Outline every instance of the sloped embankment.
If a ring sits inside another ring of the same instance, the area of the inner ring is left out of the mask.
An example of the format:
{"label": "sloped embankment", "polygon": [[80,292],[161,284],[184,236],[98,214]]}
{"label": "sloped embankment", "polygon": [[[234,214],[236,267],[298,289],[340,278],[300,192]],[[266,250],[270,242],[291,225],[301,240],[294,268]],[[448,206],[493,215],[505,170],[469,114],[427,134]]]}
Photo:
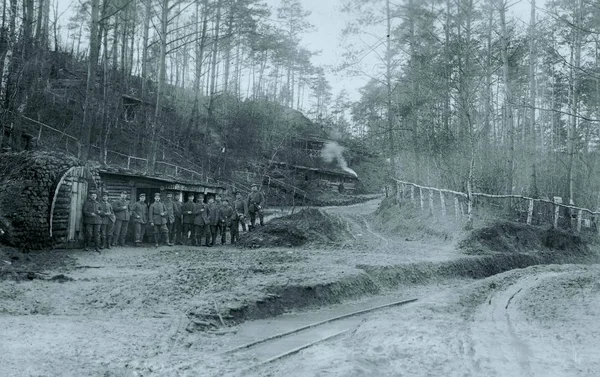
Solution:
{"label": "sloped embankment", "polygon": [[238,244],[242,247],[249,248],[274,247],[295,247],[304,245],[308,243],[325,244],[338,244],[353,238],[352,234],[348,231],[347,226],[343,219],[319,209],[309,208],[288,216],[281,217],[273,220],[261,227],[256,227],[254,231],[241,235],[240,239]]}

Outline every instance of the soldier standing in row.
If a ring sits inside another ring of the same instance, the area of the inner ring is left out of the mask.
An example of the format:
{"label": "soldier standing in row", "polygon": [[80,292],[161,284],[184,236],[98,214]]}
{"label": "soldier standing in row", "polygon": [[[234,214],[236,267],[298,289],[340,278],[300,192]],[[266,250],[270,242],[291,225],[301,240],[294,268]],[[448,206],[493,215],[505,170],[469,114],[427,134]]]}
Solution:
{"label": "soldier standing in row", "polygon": [[166,226],[168,230],[168,240],[174,241],[175,214],[174,212],[175,210],[173,198],[173,194],[169,191],[166,195],[166,200],[164,201],[164,205],[167,211],[166,221],[167,220]]}
{"label": "soldier standing in row", "polygon": [[228,226],[230,229],[230,234],[231,244],[235,244],[239,236],[238,220],[237,213],[231,205],[229,205],[229,201],[226,199],[222,200],[221,214],[223,225],[223,229],[222,244],[225,244],[225,232]]}
{"label": "soldier standing in row", "polygon": [[99,253],[100,251],[100,230],[102,223],[102,217],[101,219],[102,210],[100,204],[97,200],[97,194],[94,192],[90,192],[88,199],[84,205],[83,210],[83,221],[85,228],[85,241],[84,250],[87,251],[93,237],[94,241],[95,251]]}
{"label": "soldier standing in row", "polygon": [[141,193],[139,196],[139,201],[135,203],[132,209],[132,215],[135,226],[135,246],[140,246],[145,234],[145,227],[148,221],[148,208],[145,202],[146,198],[145,194]]}
{"label": "soldier standing in row", "polygon": [[204,194],[199,194],[198,200],[194,207],[194,237],[194,246],[202,246],[202,237],[205,236],[205,246],[211,246],[209,241],[210,235],[208,212],[206,204],[204,202]]}
{"label": "soldier standing in row", "polygon": [[190,193],[188,196],[188,201],[183,204],[181,209],[183,218],[183,243],[189,245],[190,243],[190,237],[195,240],[194,229],[196,204],[194,202],[194,194]]}
{"label": "soldier standing in row", "polygon": [[174,215],[175,219],[174,224],[174,228],[171,240],[173,244],[182,244],[182,207],[183,203],[181,201],[181,197],[180,193],[176,193],[175,197],[174,206]]}
{"label": "soldier standing in row", "polygon": [[214,246],[216,241],[217,231],[217,225],[221,222],[220,210],[219,206],[217,206],[213,198],[210,198],[207,205],[207,210],[209,226],[211,238],[210,246]]}
{"label": "soldier standing in row", "polygon": [[264,216],[262,212],[262,207],[264,200],[264,196],[262,192],[258,191],[258,186],[254,183],[251,188],[251,192],[248,196],[248,211],[250,215],[250,220],[251,222],[250,229],[253,229],[255,226],[256,216],[258,215],[261,227],[264,225]]}
{"label": "soldier standing in row", "polygon": [[[237,234],[239,235],[239,224],[241,224],[243,232],[246,232],[246,218],[248,215],[248,201],[244,200],[241,193],[237,191],[236,198],[234,202],[233,207],[236,213],[237,220],[235,224],[235,227],[238,232]],[[233,225],[232,228],[233,230]]]}
{"label": "soldier standing in row", "polygon": [[102,214],[101,237],[101,244],[100,249],[104,248],[109,249],[111,248],[114,226],[115,217],[111,203],[108,200],[108,193],[104,192],[102,195],[102,200],[101,204]]}
{"label": "soldier standing in row", "polygon": [[154,203],[150,204],[149,215],[150,226],[154,228],[155,247],[159,246],[160,237],[161,233],[165,239],[167,245],[172,246],[169,240],[169,234],[168,230],[167,225],[168,218],[167,217],[168,213],[165,204],[161,202],[160,193],[156,193],[154,197]]}
{"label": "soldier standing in row", "polygon": [[127,191],[121,191],[120,198],[113,202],[112,205],[115,216],[114,235],[112,246],[118,245],[125,246],[125,240],[128,230],[128,226],[131,215],[131,204],[127,197]]}

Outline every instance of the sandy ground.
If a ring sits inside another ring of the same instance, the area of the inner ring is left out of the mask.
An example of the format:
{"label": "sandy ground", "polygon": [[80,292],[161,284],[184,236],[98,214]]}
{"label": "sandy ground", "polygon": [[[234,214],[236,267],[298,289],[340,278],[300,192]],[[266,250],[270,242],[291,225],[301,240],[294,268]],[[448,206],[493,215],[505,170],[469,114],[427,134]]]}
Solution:
{"label": "sandy ground", "polygon": [[379,313],[358,326],[354,332],[340,339],[305,350],[298,355],[256,372],[260,376],[504,376],[598,376],[600,369],[600,267],[571,265],[534,267],[505,273],[470,284],[460,289],[446,290],[412,305]]}
{"label": "sandy ground", "polygon": [[[451,245],[436,239],[414,242],[404,235],[384,236],[371,227],[370,218],[379,201],[373,201],[357,205],[326,209],[331,213],[344,217],[355,238],[344,245],[311,246],[301,249],[288,248],[243,250],[229,246],[207,247],[114,248],[101,254],[79,251],[56,251],[26,255],[4,252],[0,257],[5,269],[0,280],[0,376],[218,376],[237,373],[237,366],[230,364],[218,353],[238,340],[239,325],[198,330],[193,319],[199,315],[220,313],[261,298],[274,289],[297,284],[320,284],[363,273],[359,265],[390,265],[449,260],[465,257]],[[525,269],[474,283],[423,287],[420,296],[429,298],[407,308],[379,313],[360,325],[353,334],[310,350],[251,375],[295,376],[466,375],[539,375],[544,360],[562,365],[563,375],[591,376],[591,371],[600,369],[597,351],[589,346],[598,331],[599,300],[598,271],[592,267],[572,266]],[[502,364],[515,364],[515,374],[508,374]]]}

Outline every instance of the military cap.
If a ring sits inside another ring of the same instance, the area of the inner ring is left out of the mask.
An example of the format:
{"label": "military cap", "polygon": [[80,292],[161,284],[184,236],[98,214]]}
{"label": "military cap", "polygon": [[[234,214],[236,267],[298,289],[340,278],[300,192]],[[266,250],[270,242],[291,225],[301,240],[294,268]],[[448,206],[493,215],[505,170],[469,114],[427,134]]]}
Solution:
{"label": "military cap", "polygon": [[140,192],[139,197],[144,197],[147,195],[145,193],[141,193]]}
{"label": "military cap", "polygon": [[154,193],[154,197],[160,197],[161,194],[159,192],[155,192],[157,193]]}
{"label": "military cap", "polygon": [[257,187],[259,186],[255,183],[254,183],[250,186],[253,187]]}
{"label": "military cap", "polygon": [[196,195],[193,193],[189,193],[188,196],[188,198],[193,197]]}
{"label": "military cap", "polygon": [[107,194],[109,193],[105,191],[102,193],[102,197],[106,196],[110,196]]}

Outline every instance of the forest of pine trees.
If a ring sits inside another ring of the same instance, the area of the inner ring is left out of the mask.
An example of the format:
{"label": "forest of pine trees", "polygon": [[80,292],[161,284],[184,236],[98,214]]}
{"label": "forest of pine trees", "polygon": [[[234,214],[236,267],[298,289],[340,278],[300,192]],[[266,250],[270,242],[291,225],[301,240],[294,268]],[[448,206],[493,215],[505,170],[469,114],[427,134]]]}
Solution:
{"label": "forest of pine trees", "polygon": [[[311,59],[320,49],[304,42],[308,32],[318,36],[318,26],[309,22],[310,11],[301,0],[262,1],[258,0],[92,0],[73,2],[67,13],[61,13],[56,0],[6,0],[2,1],[0,109],[3,145],[8,137],[16,145],[35,120],[76,138],[72,147],[67,136],[56,142],[81,158],[109,162],[108,150],[143,156],[152,162],[167,159],[170,150],[182,151],[188,160],[214,174],[222,174],[238,162],[272,158],[298,130],[293,109],[303,113],[314,123],[304,133],[336,134],[350,150],[351,164],[370,188],[381,185],[390,174],[410,181],[464,191],[468,184],[482,192],[525,194],[536,197],[563,196],[582,206],[596,208],[600,203],[600,179],[596,179],[600,130],[600,6],[594,0],[339,0],[339,14],[349,21],[339,37],[345,53],[330,67],[315,66]],[[365,80],[358,93],[335,92],[327,78],[329,73]],[[141,100],[143,110],[134,120],[124,121],[122,94]]]}

